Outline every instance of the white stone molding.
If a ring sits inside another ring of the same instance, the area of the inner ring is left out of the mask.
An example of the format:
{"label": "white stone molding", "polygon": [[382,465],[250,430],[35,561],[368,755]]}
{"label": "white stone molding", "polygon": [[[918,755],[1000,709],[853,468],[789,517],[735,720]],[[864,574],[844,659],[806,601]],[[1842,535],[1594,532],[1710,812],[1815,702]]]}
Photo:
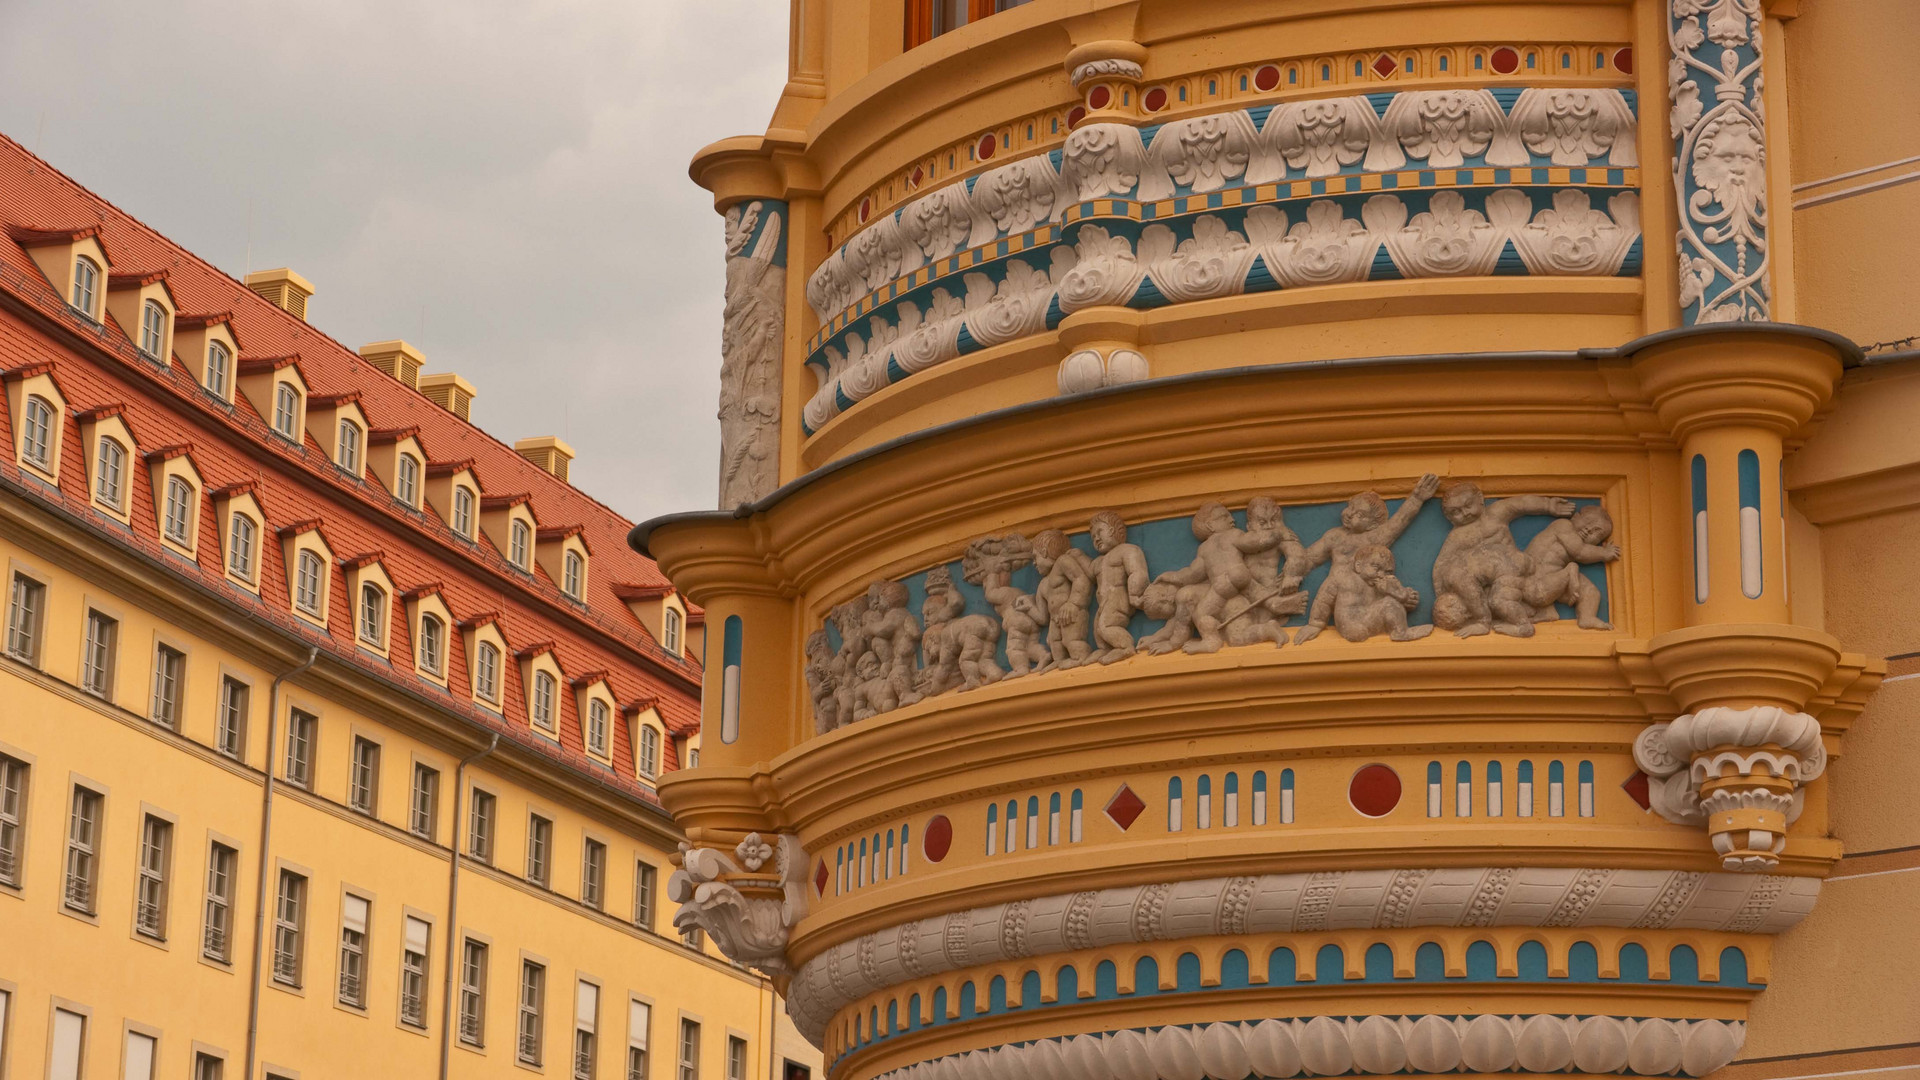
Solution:
{"label": "white stone molding", "polygon": [[1487,1014],[1475,1016],[1366,1016],[1208,1023],[1055,1038],[969,1051],[881,1073],[878,1080],[1027,1080],[1034,1077],[1069,1077],[1076,1080],[1274,1080],[1302,1076],[1526,1072],[1621,1073],[1644,1076],[1704,1076],[1730,1063],[1744,1044],[1745,1024],[1738,1021],[1585,1016]]}
{"label": "white stone molding", "polygon": [[1135,350],[1122,348],[1112,350],[1103,358],[1099,351],[1091,349],[1079,350],[1069,354],[1063,361],[1058,371],[1059,392],[1063,395],[1081,393],[1103,387],[1141,381],[1151,376],[1146,356]]}
{"label": "white stone molding", "polygon": [[1768,220],[1766,196],[1766,133],[1762,70],[1763,49],[1761,0],[1669,0],[1669,69],[1670,133],[1674,141],[1673,175],[1679,213],[1678,248],[1681,309],[1687,324],[1770,319]]}
{"label": "white stone molding", "polygon": [[1144,77],[1142,65],[1127,59],[1109,57],[1087,61],[1074,67],[1070,73],[1070,80],[1073,87],[1077,89],[1087,80],[1098,77],[1117,78],[1134,82],[1140,81]]}
{"label": "white stone molding", "polygon": [[[1005,945],[1016,937],[1028,958],[1102,946],[1232,934],[1243,935],[1393,927],[1638,927],[1776,934],[1796,924],[1811,910],[1821,885],[1817,878],[1653,870],[1520,867],[1341,871],[1200,879],[1054,895],[977,908],[891,927],[833,947],[802,965],[789,987],[790,1012],[802,1031],[817,1039],[836,1012],[863,997],[914,979],[1016,958]],[[1010,919],[1021,923],[1017,936],[1006,932]]]}
{"label": "white stone molding", "polygon": [[757,833],[750,833],[729,853],[681,844],[680,867],[669,878],[666,895],[680,906],[672,922],[681,931],[696,927],[705,931],[726,956],[777,978],[792,975],[785,954],[790,928],[807,912],[805,873],[811,862],[796,836],[783,833],[770,844]]}
{"label": "white stone molding", "polygon": [[1803,787],[1824,772],[1826,757],[1819,722],[1810,715],[1771,706],[1744,708],[1712,707],[1646,728],[1634,741],[1634,758],[1648,777],[1651,808],[1672,823],[1706,827],[1726,869],[1752,872],[1774,867],[1785,844],[1785,831],[1799,816],[1804,802]]}
{"label": "white stone molding", "polygon": [[785,271],[782,237],[787,209],[785,202],[758,200],[731,207],[725,213],[726,266],[722,345],[721,391],[718,412],[722,433],[719,506],[726,510],[770,494],[778,484],[782,369],[780,361],[785,335]]}

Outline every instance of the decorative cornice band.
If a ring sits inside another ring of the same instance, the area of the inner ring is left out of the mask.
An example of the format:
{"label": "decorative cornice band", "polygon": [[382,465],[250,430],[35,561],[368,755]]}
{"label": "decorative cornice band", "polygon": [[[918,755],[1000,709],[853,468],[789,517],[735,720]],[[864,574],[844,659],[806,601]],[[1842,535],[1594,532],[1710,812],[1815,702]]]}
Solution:
{"label": "decorative cornice band", "polygon": [[[1018,958],[1007,949],[1011,941],[1032,957],[1091,947],[1233,933],[1262,934],[1390,927],[1647,927],[1773,934],[1789,929],[1809,913],[1820,890],[1819,879],[1743,873],[1520,867],[1341,871],[1198,879],[1048,896],[967,910],[896,926],[833,947],[802,965],[789,988],[790,1013],[802,1031],[817,1039],[837,1011],[863,997],[917,978]],[[876,959],[869,974],[857,961],[865,951]],[[916,957],[913,971],[900,961],[902,956]]]}
{"label": "decorative cornice band", "polygon": [[1080,1080],[1273,1080],[1302,1076],[1520,1072],[1704,1076],[1730,1063],[1744,1043],[1744,1022],[1537,1014],[1533,1015],[1323,1017],[1238,1023],[1227,1022],[1071,1036],[977,1050],[935,1059],[880,1074],[877,1080],[1024,1080],[1031,1077],[1074,1077]]}

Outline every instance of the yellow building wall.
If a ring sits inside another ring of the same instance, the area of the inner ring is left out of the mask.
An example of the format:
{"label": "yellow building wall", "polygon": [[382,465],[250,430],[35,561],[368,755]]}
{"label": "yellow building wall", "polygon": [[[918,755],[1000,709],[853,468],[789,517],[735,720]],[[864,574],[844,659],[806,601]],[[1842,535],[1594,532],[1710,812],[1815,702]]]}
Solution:
{"label": "yellow building wall", "polygon": [[[20,888],[0,887],[0,985],[8,1004],[0,1036],[0,1078],[44,1077],[54,1006],[87,1015],[84,1076],[117,1078],[127,1029],[158,1037],[155,1077],[188,1077],[197,1051],[225,1059],[225,1077],[243,1076],[271,672],[251,660],[237,628],[205,625],[194,612],[158,613],[103,589],[85,568],[95,553],[56,552],[35,539],[0,532],[0,566],[29,572],[48,586],[39,668],[0,658],[0,753],[29,764]],[[514,1049],[522,959],[546,965],[541,1073],[571,1077],[576,979],[599,985],[597,1077],[626,1077],[630,999],[649,1004],[652,1077],[674,1076],[681,1019],[701,1023],[699,1076],[727,1078],[728,1037],[746,1040],[747,1078],[768,1077],[770,1051],[817,1068],[817,1054],[796,1039],[767,981],[680,942],[665,895],[671,826],[637,805],[612,815],[559,770],[502,754],[468,769],[467,782],[496,796],[493,865],[462,865],[456,930],[490,946],[482,1047],[454,1040],[450,1076],[526,1075]],[[308,876],[303,978],[293,987],[273,980],[271,946],[263,963],[258,1056],[270,1074],[293,1078],[437,1075],[447,955],[449,844],[468,824],[452,820],[456,754],[436,732],[343,705],[311,675],[282,687],[278,756],[284,758],[287,711],[297,707],[319,718],[312,791],[277,783],[270,848],[270,895],[282,867]],[[104,794],[95,915],[78,915],[62,904],[69,801],[76,782]],[[134,931],[138,846],[146,813],[173,823],[164,942]],[[201,950],[209,845],[216,841],[237,849],[230,962],[210,961]],[[349,891],[370,900],[364,1009],[338,1000],[342,898]],[[83,625],[89,607],[119,619],[118,652],[110,702],[78,689]],[[400,1020],[401,939],[407,914],[431,923],[424,1029]],[[165,641],[187,654],[178,734],[148,720],[155,641]],[[214,752],[217,689],[228,675],[251,683],[244,762]],[[352,743],[358,735],[381,743],[376,818],[347,808]],[[435,834],[430,843],[406,830],[415,762],[440,772]],[[529,813],[552,820],[551,891],[525,880]],[[581,903],[582,843],[589,836],[608,845],[604,911]],[[652,922],[633,925],[637,865],[656,868]]]}

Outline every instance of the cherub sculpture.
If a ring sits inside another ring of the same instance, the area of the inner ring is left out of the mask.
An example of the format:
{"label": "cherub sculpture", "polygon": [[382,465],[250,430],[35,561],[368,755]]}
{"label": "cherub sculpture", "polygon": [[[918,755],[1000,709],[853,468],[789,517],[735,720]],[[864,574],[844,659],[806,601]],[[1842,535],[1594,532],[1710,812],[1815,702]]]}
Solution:
{"label": "cherub sculpture", "polygon": [[841,646],[831,662],[836,703],[835,716],[837,725],[844,725],[854,718],[858,701],[858,678],[857,670],[859,658],[868,651],[868,637],[863,625],[867,602],[863,596],[832,607],[828,616],[840,636]]}
{"label": "cherub sculpture", "polygon": [[1052,656],[1040,639],[1040,627],[1047,621],[1038,599],[1011,585],[1011,574],[1035,561],[1032,545],[1023,534],[1011,533],[1002,536],[989,536],[973,542],[966,550],[962,564],[964,579],[983,588],[987,600],[998,613],[1006,637],[1007,677],[1011,678],[1046,669],[1052,665]]}
{"label": "cherub sculpture", "polygon": [[1510,530],[1511,522],[1527,515],[1549,515],[1565,519],[1574,512],[1574,504],[1568,499],[1526,495],[1488,502],[1478,484],[1464,480],[1451,483],[1442,496],[1443,510],[1452,527],[1434,561],[1435,623],[1463,638],[1495,631],[1513,636],[1531,636],[1537,606],[1526,598],[1535,570],[1530,558],[1517,547]]}
{"label": "cherub sculpture", "polygon": [[[1356,597],[1375,598],[1376,590],[1356,571],[1355,558],[1361,550],[1375,546],[1389,548],[1407,530],[1422,505],[1437,491],[1439,480],[1434,474],[1424,474],[1395,513],[1389,516],[1384,499],[1374,491],[1364,491],[1352,497],[1342,511],[1341,525],[1331,528],[1303,552],[1296,569],[1287,571],[1283,579],[1296,582],[1313,568],[1331,561],[1330,573],[1314,597],[1307,624],[1296,634],[1295,643],[1304,643],[1316,637],[1333,619],[1343,593],[1352,592]],[[1411,636],[1420,637],[1431,631],[1429,627]]]}
{"label": "cherub sculpture", "polygon": [[[1247,597],[1229,602],[1226,615],[1229,625],[1243,620],[1254,626],[1272,626],[1272,631],[1257,631],[1254,640],[1272,640],[1279,644],[1286,643],[1285,620],[1307,610],[1308,596],[1300,588],[1300,581],[1306,576],[1305,549],[1294,532],[1285,525],[1283,511],[1278,501],[1268,496],[1257,496],[1249,501],[1247,512],[1248,530],[1255,533],[1271,533],[1279,539],[1274,547],[1248,554],[1247,563],[1253,577],[1253,584]],[[1228,631],[1230,640],[1236,632]]]}
{"label": "cherub sculpture", "polygon": [[1127,542],[1127,529],[1123,518],[1115,511],[1103,510],[1094,514],[1090,523],[1091,539],[1098,555],[1092,562],[1096,607],[1094,635],[1096,645],[1102,648],[1095,658],[1102,664],[1110,664],[1133,654],[1136,648],[1129,626],[1132,614],[1140,605],[1149,580],[1147,564],[1143,550],[1137,545]]}
{"label": "cherub sculpture", "polygon": [[868,609],[864,616],[864,625],[870,641],[869,649],[879,660],[882,674],[891,687],[891,695],[898,705],[910,705],[920,700],[921,696],[915,689],[915,662],[919,652],[921,628],[909,609],[910,596],[906,585],[896,581],[883,580],[872,583],[868,592]]}
{"label": "cherub sculpture", "polygon": [[1523,555],[1532,563],[1532,573],[1525,585],[1525,601],[1536,609],[1532,622],[1556,621],[1559,617],[1555,603],[1565,603],[1575,608],[1579,628],[1609,630],[1612,625],[1598,616],[1602,592],[1578,570],[1580,565],[1615,561],[1621,556],[1619,547],[1609,541],[1614,525],[1606,508],[1596,504],[1578,508],[1570,518],[1555,519],[1529,543]]}
{"label": "cherub sculpture", "polygon": [[863,720],[899,707],[900,703],[891,683],[883,669],[881,659],[869,650],[860,656],[856,666],[856,703],[853,714],[853,720]]}
{"label": "cherub sculpture", "polygon": [[942,565],[927,573],[926,596],[922,606],[923,635],[921,641],[924,662],[915,689],[927,698],[957,687],[969,691],[997,681],[1005,675],[996,660],[1000,630],[999,621],[989,615],[965,613],[965,600],[954,585],[949,568]]}
{"label": "cherub sculpture", "polygon": [[1221,503],[1211,502],[1198,507],[1191,522],[1194,535],[1201,541],[1195,561],[1185,568],[1161,574],[1156,580],[1178,586],[1205,583],[1210,587],[1193,607],[1192,622],[1196,637],[1180,647],[1187,653],[1211,653],[1229,644],[1223,625],[1231,602],[1237,598],[1251,602],[1257,598],[1248,594],[1255,581],[1248,556],[1277,547],[1281,542],[1280,532],[1270,528],[1257,531],[1242,530],[1236,525],[1230,511]]}
{"label": "cherub sculpture", "polygon": [[1408,613],[1418,607],[1420,600],[1418,591],[1401,583],[1395,575],[1395,563],[1391,548],[1381,544],[1370,544],[1355,552],[1348,580],[1337,590],[1332,617],[1334,627],[1348,641],[1359,642],[1383,633],[1395,641],[1415,640],[1431,634],[1433,625],[1408,626]]}
{"label": "cherub sculpture", "polygon": [[1045,622],[1049,625],[1048,646],[1054,667],[1065,669],[1077,666],[1088,659],[1092,649],[1088,641],[1088,607],[1093,591],[1092,559],[1072,545],[1063,530],[1049,529],[1036,534],[1032,541],[1034,564],[1042,577],[1036,592]]}
{"label": "cherub sculpture", "polygon": [[837,678],[834,672],[834,659],[827,632],[823,629],[810,634],[805,641],[805,653],[807,660],[804,671],[814,712],[816,733],[824,734],[839,726],[837,695]]}
{"label": "cherub sculpture", "polygon": [[[1212,585],[1207,582],[1191,585],[1178,585],[1168,580],[1155,580],[1144,590],[1139,610],[1149,618],[1166,621],[1159,631],[1141,640],[1139,646],[1151,655],[1161,655],[1183,647],[1197,636],[1192,613],[1211,593]],[[1284,627],[1276,620],[1243,618],[1230,614],[1221,620],[1220,628],[1228,647],[1237,647],[1267,642],[1284,643],[1286,637]],[[1265,610],[1236,599],[1231,606],[1239,604],[1242,612]]]}

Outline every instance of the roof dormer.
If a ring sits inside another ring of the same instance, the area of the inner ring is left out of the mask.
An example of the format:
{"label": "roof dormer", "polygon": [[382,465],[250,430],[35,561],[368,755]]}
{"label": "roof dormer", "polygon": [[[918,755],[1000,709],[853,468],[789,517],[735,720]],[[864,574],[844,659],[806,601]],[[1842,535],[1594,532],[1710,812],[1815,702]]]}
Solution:
{"label": "roof dormer", "polygon": [[4,373],[15,461],[27,474],[51,484],[58,485],[67,408],[64,397],[53,378],[54,366],[52,362],[41,362],[20,367]]}
{"label": "roof dormer", "polygon": [[642,585],[616,582],[612,589],[660,646],[677,656],[685,657],[687,650],[687,610],[685,602],[670,585]]}
{"label": "roof dormer", "polygon": [[224,572],[228,581],[251,592],[259,593],[264,557],[265,518],[255,495],[255,481],[243,481],[212,492],[220,540]]}
{"label": "roof dormer", "polygon": [[157,364],[167,365],[172,354],[176,306],[167,283],[168,271],[159,270],[147,272],[113,272],[109,274],[105,302],[107,311],[143,357]]}
{"label": "roof dormer", "polygon": [[540,735],[558,741],[565,677],[555,655],[553,641],[544,641],[525,647],[517,652],[529,726]]}
{"label": "roof dormer", "polygon": [[13,227],[9,233],[27,252],[71,310],[96,323],[104,322],[104,306],[108,285],[109,259],[98,238],[99,226],[90,225],[71,228],[43,228]]}
{"label": "roof dormer", "polygon": [[393,602],[396,590],[383,565],[384,553],[376,551],[341,560],[340,568],[346,579],[346,594],[352,607],[352,636],[359,647],[382,657],[390,657]]}
{"label": "roof dormer", "polygon": [[279,529],[291,608],[296,616],[323,629],[328,625],[331,590],[331,575],[335,560],[334,552],[322,533],[319,519],[308,519]]}
{"label": "roof dormer", "polygon": [[441,687],[447,687],[451,666],[451,644],[456,622],[442,595],[440,583],[433,582],[403,592],[408,630],[412,646],[414,671],[420,677]]}
{"label": "roof dormer", "polygon": [[582,604],[586,603],[590,549],[586,543],[582,525],[540,528],[536,530],[536,561],[556,586],[570,598]]}
{"label": "roof dormer", "polygon": [[123,405],[113,404],[87,410],[75,416],[81,428],[81,447],[84,455],[90,501],[96,510],[126,524],[130,524],[134,482],[135,442],[123,419]]}
{"label": "roof dormer", "polygon": [[616,702],[605,671],[594,671],[575,678],[572,683],[576,696],[576,706],[581,732],[582,747],[589,756],[602,763],[611,766],[614,720],[616,713]]}
{"label": "roof dormer", "polygon": [[156,448],[146,454],[157,526],[164,548],[191,560],[196,558],[200,508],[205,485],[191,458],[192,445],[183,443]]}
{"label": "roof dormer", "polygon": [[426,467],[425,497],[427,502],[453,532],[470,541],[477,539],[480,516],[481,490],[472,469],[472,458],[449,462],[430,462]]}
{"label": "roof dormer", "polygon": [[509,563],[530,574],[533,570],[537,525],[529,506],[530,496],[526,494],[484,496],[481,500],[480,526],[483,531]]}
{"label": "roof dormer", "polygon": [[176,314],[174,321],[174,350],[198,384],[211,395],[226,403],[232,403],[240,348],[230,324],[231,315],[228,311],[203,314]]}
{"label": "roof dormer", "polygon": [[410,510],[418,511],[422,508],[425,482],[425,455],[418,439],[418,426],[368,431],[368,466],[393,497]]}
{"label": "roof dormer", "polygon": [[301,432],[305,429],[309,389],[300,370],[298,353],[266,357],[242,357],[239,363],[238,385],[240,390],[275,434],[297,445],[302,443]]}
{"label": "roof dormer", "polygon": [[306,430],[328,455],[336,467],[358,479],[364,478],[367,455],[367,421],[359,405],[360,394],[357,390],[339,394],[310,396],[307,401]]}
{"label": "roof dormer", "polygon": [[474,703],[495,712],[504,713],[507,671],[506,667],[507,647],[495,612],[484,612],[470,617],[460,623],[468,669],[469,689]]}

